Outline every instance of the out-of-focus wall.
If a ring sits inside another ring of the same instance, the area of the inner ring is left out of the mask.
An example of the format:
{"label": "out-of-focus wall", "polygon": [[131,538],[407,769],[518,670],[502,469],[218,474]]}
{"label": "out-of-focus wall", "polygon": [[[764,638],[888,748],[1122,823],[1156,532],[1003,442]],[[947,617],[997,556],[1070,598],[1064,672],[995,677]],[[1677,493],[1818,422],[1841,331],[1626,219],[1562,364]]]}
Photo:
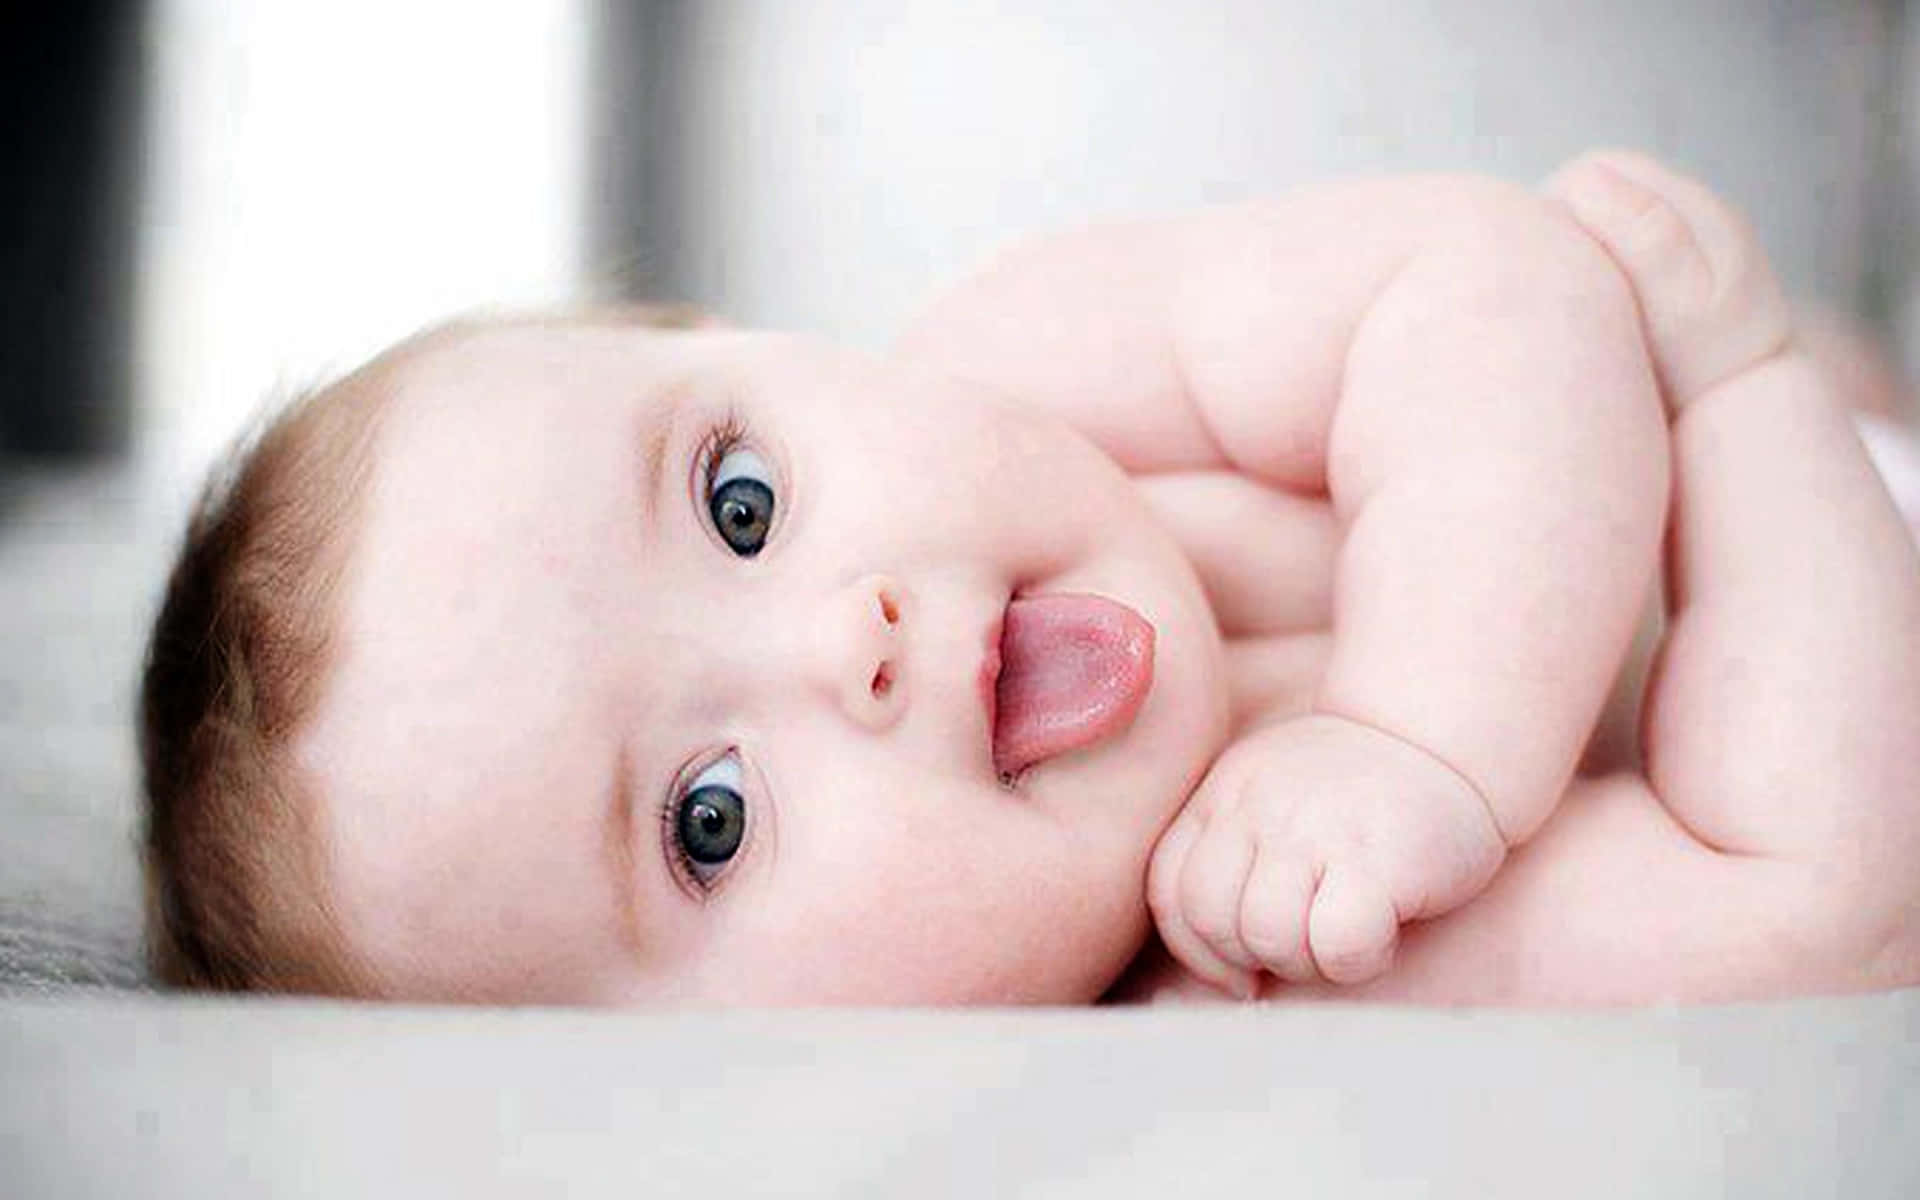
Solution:
{"label": "out-of-focus wall", "polygon": [[[1893,78],[1892,98],[1883,117],[1887,169],[1880,176],[1877,189],[1879,220],[1869,255],[1869,277],[1872,299],[1887,313],[1897,335],[1907,379],[1920,378],[1920,20],[1908,12],[1898,32],[1898,65]],[[1920,422],[1920,402],[1909,396],[1909,417]]]}
{"label": "out-of-focus wall", "polygon": [[334,0],[322,5],[257,0],[154,0],[149,31],[148,167],[141,213],[137,374],[148,462],[190,487],[210,456],[273,398],[332,377],[420,327],[474,308],[551,305],[573,299],[581,277],[589,0],[479,5],[459,0]]}
{"label": "out-of-focus wall", "polygon": [[1337,173],[1469,168],[1531,182],[1582,148],[1605,143],[1644,147],[1697,173],[1749,210],[1792,289],[1849,309],[1867,305],[1873,223],[1886,217],[1869,182],[1885,151],[1881,115],[1893,95],[1898,4],[1863,0],[1550,0],[1546,3],[1271,0],[1067,0],[965,4],[866,0],[797,4],[774,0],[703,0],[654,6],[645,22],[648,98],[614,89],[610,142],[647,146],[629,158],[627,227],[600,242],[601,261],[627,253],[637,288],[708,303],[737,319],[881,343],[934,287],[1022,232],[1255,196]]}

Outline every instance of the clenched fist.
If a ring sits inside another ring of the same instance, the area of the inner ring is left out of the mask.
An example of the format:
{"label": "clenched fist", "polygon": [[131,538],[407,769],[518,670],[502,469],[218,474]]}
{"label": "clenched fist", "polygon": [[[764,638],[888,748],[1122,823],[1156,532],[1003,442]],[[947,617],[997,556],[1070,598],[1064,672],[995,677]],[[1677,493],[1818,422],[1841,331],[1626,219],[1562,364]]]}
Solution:
{"label": "clenched fist", "polygon": [[1194,973],[1229,991],[1251,996],[1263,969],[1291,982],[1361,983],[1388,969],[1402,922],[1439,915],[1468,901],[1485,887],[1504,859],[1507,843],[1476,787],[1445,763],[1408,742],[1359,722],[1328,715],[1309,715],[1256,729],[1225,750],[1158,845],[1150,867],[1149,900],[1162,938],[1173,955]]}

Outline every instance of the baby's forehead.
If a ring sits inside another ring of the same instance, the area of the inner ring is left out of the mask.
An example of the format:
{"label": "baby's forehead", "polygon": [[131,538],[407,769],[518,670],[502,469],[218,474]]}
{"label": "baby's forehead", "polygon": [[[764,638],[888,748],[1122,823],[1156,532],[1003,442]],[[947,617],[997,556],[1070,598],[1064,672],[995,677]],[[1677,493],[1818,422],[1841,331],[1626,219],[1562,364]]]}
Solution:
{"label": "baby's forehead", "polygon": [[445,327],[399,347],[392,352],[387,376],[393,397],[402,407],[454,402],[467,395],[480,396],[497,392],[504,381],[523,387],[529,378],[563,383],[596,358],[605,359],[614,340],[609,329],[598,326],[516,321],[459,324]]}
{"label": "baby's forehead", "polygon": [[623,516],[625,458],[608,444],[619,418],[580,400],[581,356],[594,353],[577,339],[512,328],[454,338],[417,353],[396,373],[351,566],[342,579],[336,669],[297,751],[326,807],[347,934],[367,952],[386,960],[426,943],[483,944],[507,920],[584,928],[580,915],[524,887],[505,908],[491,902],[509,871],[580,877],[593,869],[589,843],[547,837],[534,820],[603,793],[605,760],[593,692],[592,637],[608,572],[602,559]]}
{"label": "baby's forehead", "polygon": [[668,404],[676,378],[691,373],[724,377],[748,366],[759,336],[716,325],[663,325],[597,317],[550,318],[464,323],[441,328],[398,347],[378,361],[392,424],[419,434],[423,425],[433,434],[459,436],[461,430],[486,417],[536,419],[585,404],[619,403],[629,408]]}

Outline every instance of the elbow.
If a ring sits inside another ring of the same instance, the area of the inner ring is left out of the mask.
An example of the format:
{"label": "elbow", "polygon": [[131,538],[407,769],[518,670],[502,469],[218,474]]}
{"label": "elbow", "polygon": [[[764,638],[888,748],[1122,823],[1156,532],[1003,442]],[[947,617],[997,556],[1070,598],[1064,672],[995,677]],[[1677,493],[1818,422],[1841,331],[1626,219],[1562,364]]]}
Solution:
{"label": "elbow", "polygon": [[[1568,505],[1603,494],[1629,540],[1655,542],[1665,513],[1670,465],[1665,412],[1632,286],[1607,252],[1551,199],[1493,179],[1448,176],[1422,181],[1428,198],[1420,242],[1375,298],[1356,336],[1346,364],[1349,401],[1367,397],[1335,425],[1334,472],[1357,476],[1333,493],[1359,494],[1381,478],[1383,469],[1339,471],[1360,461],[1337,443],[1373,442],[1415,474],[1433,464],[1430,448],[1454,437],[1474,443],[1469,460],[1498,456],[1543,494],[1560,496]],[[1411,389],[1406,363],[1425,363]]]}
{"label": "elbow", "polygon": [[1663,458],[1667,439],[1666,412],[1632,284],[1604,246],[1587,232],[1557,200],[1504,181],[1473,177],[1448,177],[1437,191],[1434,222],[1422,248],[1407,265],[1402,277],[1418,276],[1430,310],[1484,330],[1509,329],[1562,360],[1564,371],[1557,380],[1549,364],[1533,362],[1541,376],[1558,384],[1542,391],[1568,407],[1575,425],[1596,422],[1636,459]]}
{"label": "elbow", "polygon": [[1433,216],[1422,254],[1443,261],[1455,278],[1459,301],[1473,306],[1521,310],[1534,315],[1559,312],[1590,327],[1593,336],[1641,344],[1640,317],[1631,283],[1603,245],[1583,228],[1558,200],[1509,182],[1477,176],[1445,176],[1434,186]]}

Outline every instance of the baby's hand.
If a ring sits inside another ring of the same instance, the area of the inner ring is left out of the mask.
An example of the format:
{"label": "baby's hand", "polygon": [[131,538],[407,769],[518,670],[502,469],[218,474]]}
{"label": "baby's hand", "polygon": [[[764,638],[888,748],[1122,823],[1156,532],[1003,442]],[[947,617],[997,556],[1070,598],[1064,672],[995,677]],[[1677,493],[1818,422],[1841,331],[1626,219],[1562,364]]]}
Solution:
{"label": "baby's hand", "polygon": [[1446,913],[1477,895],[1498,869],[1507,847],[1488,807],[1472,784],[1435,757],[1387,733],[1338,716],[1308,715],[1257,729],[1226,749],[1159,843],[1150,868],[1149,899],[1164,943],[1190,971],[1230,991],[1251,996],[1262,968],[1290,982],[1360,983],[1380,975],[1391,963],[1401,922]]}

